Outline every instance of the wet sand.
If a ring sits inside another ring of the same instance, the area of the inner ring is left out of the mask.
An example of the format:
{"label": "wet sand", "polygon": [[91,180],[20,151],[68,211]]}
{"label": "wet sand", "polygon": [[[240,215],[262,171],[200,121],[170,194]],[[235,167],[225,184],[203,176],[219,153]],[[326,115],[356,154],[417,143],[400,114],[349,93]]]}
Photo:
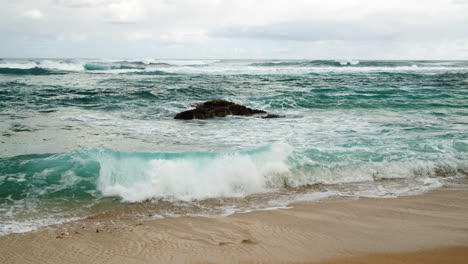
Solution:
{"label": "wet sand", "polygon": [[407,253],[395,253],[371,254],[355,257],[341,258],[329,260],[318,263],[319,264],[395,264],[404,264],[408,263],[417,264],[439,264],[443,263],[458,264],[463,264],[467,263],[468,251],[468,247],[455,247],[451,248],[436,249]]}
{"label": "wet sand", "polygon": [[77,222],[38,231],[0,237],[0,263],[385,263],[465,263],[468,258],[468,189],[450,190],[444,189],[417,196],[383,199],[362,198],[358,199],[342,198],[292,204],[293,209],[254,212],[216,218],[184,217],[144,221],[121,218],[111,213],[96,216]]}

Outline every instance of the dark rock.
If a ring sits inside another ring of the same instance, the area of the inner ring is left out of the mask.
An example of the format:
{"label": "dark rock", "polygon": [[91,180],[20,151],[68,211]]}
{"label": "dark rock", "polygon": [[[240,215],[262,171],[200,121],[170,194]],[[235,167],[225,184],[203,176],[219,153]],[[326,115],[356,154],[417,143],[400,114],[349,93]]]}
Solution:
{"label": "dark rock", "polygon": [[260,117],[263,118],[281,118],[285,117],[285,116],[273,114],[268,114],[265,116]]}
{"label": "dark rock", "polygon": [[212,100],[196,105],[195,109],[185,111],[178,114],[173,119],[186,119],[184,120],[193,119],[207,119],[217,117],[224,117],[228,115],[232,115],[249,116],[256,114],[265,114],[266,112],[262,110],[253,109],[227,101],[223,100]]}

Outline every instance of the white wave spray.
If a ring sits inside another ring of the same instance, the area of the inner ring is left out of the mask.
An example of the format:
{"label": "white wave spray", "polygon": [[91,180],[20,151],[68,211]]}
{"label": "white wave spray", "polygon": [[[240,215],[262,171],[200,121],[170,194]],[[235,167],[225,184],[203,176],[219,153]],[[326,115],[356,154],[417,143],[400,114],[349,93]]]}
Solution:
{"label": "white wave spray", "polygon": [[283,187],[278,184],[278,178],[290,172],[287,163],[287,158],[292,152],[292,148],[285,144],[274,144],[267,149],[251,153],[230,153],[211,155],[200,155],[196,153],[190,153],[174,158],[160,157],[144,159],[131,158],[119,159],[113,156],[105,155],[98,158],[101,166],[98,182],[98,188],[104,196],[120,196],[124,201],[135,202],[154,198],[187,201],[197,199],[204,199],[218,197],[242,197],[254,193],[260,193],[272,188]]}

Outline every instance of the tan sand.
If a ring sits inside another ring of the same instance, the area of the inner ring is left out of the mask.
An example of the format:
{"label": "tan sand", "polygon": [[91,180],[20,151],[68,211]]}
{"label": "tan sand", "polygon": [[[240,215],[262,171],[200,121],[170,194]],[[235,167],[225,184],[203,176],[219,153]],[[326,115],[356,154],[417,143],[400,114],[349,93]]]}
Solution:
{"label": "tan sand", "polygon": [[138,222],[128,219],[113,225],[116,215],[108,214],[91,218],[77,223],[60,226],[55,230],[46,230],[0,237],[0,263],[316,263],[468,263],[462,261],[468,259],[468,189],[456,190],[441,190],[418,196],[383,199],[337,199],[295,204],[293,209],[255,212],[216,218],[186,217]]}
{"label": "tan sand", "polygon": [[408,253],[397,253],[371,254],[363,256],[334,259],[321,262],[316,264],[389,264],[405,264],[409,263],[414,264],[466,264],[468,259],[468,247],[456,247],[452,248],[437,249]]}

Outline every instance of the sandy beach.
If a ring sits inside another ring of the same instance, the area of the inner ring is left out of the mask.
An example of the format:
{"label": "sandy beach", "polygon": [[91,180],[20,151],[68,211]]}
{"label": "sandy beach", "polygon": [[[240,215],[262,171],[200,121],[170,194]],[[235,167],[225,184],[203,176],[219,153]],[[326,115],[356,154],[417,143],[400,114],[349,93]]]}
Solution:
{"label": "sandy beach", "polygon": [[361,198],[339,198],[293,204],[291,209],[251,212],[216,218],[190,217],[169,218],[147,221],[137,221],[123,218],[111,213],[96,216],[80,221],[37,231],[0,237],[0,263],[443,263],[465,263],[468,256],[468,189],[450,190],[444,189],[417,196],[381,199]]}

